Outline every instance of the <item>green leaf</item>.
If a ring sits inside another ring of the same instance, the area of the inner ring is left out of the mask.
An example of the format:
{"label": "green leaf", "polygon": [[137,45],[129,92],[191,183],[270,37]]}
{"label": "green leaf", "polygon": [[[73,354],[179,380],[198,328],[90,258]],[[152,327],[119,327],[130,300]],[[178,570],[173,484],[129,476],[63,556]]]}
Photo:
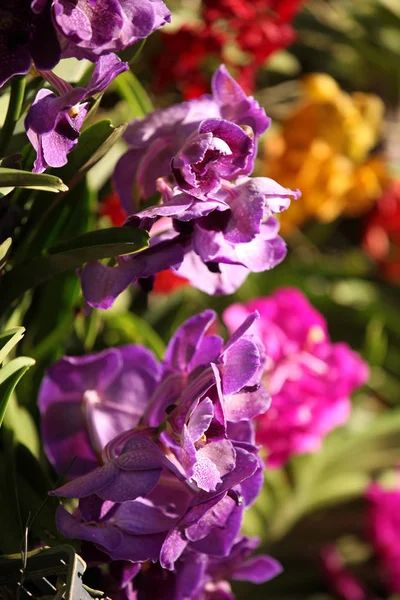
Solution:
{"label": "green leaf", "polygon": [[112,311],[104,311],[105,326],[113,336],[117,335],[119,343],[136,343],[145,345],[153,351],[159,359],[163,358],[165,350],[165,346],[158,334],[145,320],[134,314],[128,312],[116,314]]}
{"label": "green leaf", "polygon": [[123,134],[127,125],[122,125],[116,128],[113,128],[110,120],[106,119],[98,122],[90,126],[81,133],[77,147],[69,154],[67,165],[55,171],[63,180],[67,182],[70,189],[76,185],[84,176],[89,170],[93,166],[101,159]]}
{"label": "green leaf", "polygon": [[[13,445],[22,444],[36,457],[40,457],[41,446],[38,431],[32,416],[28,410],[17,401],[16,394],[12,394],[8,404],[2,427],[12,433],[12,439]],[[21,389],[27,378],[27,374],[25,373],[24,379],[19,385],[18,394],[21,395]]]}
{"label": "green leaf", "polygon": [[130,108],[132,113],[132,117],[142,117],[153,110],[153,106],[147,93],[141,84],[131,71],[126,71],[119,76],[113,83],[112,85],[121,97],[126,101]]}
{"label": "green leaf", "polygon": [[119,57],[123,62],[127,62],[131,64],[135,63],[139,57],[146,42],[146,37],[135,44],[126,48],[120,52],[117,53]]}
{"label": "green leaf", "polygon": [[[133,253],[143,248],[147,245],[148,236],[146,232],[140,229],[125,227],[115,227],[89,232],[84,234],[66,242],[60,243],[49,248],[48,254],[59,254],[82,250],[87,252],[87,256],[83,262]],[[96,254],[104,255],[96,258]]]}
{"label": "green leaf", "polygon": [[0,270],[4,267],[7,262],[8,254],[12,244],[12,239],[13,238],[9,237],[1,244],[0,245]]}
{"label": "green leaf", "polygon": [[146,247],[148,243],[148,234],[140,229],[118,227],[86,233],[68,242],[62,243],[49,249],[46,256],[36,258],[12,270],[2,278],[0,290],[0,312],[8,307],[11,302],[29,289],[33,288],[63,272],[78,268],[87,262],[134,253]]}
{"label": "green leaf", "polygon": [[68,188],[59,177],[47,174],[40,174],[14,169],[0,167],[0,188],[19,187],[50,192],[64,192],[68,190]]}
{"label": "green leaf", "polygon": [[20,379],[24,374],[35,362],[32,358],[24,357],[19,357],[14,359],[0,369],[0,426],[1,426],[7,407],[11,395]]}
{"label": "green leaf", "polygon": [[25,332],[25,327],[15,327],[4,332],[0,333],[0,365],[4,360],[5,358],[12,349],[22,338]]}

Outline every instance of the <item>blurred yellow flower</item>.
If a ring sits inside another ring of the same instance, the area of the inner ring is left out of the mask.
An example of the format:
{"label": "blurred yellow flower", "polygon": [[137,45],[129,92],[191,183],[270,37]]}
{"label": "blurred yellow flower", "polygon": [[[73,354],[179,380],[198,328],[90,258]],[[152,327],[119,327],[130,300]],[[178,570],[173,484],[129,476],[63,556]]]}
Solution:
{"label": "blurred yellow flower", "polygon": [[383,156],[368,157],[380,136],[384,109],[383,104],[377,96],[357,92],[350,95],[343,91],[331,77],[325,74],[315,74],[305,77],[302,83],[303,97],[282,124],[282,131],[274,136],[267,136],[263,174],[278,180],[281,184],[292,189],[299,188],[302,192],[302,198],[292,203],[291,207],[281,215],[282,231],[287,233],[307,220],[313,218],[323,222],[331,221],[341,214],[348,216],[357,216],[367,211],[379,196],[388,177]]}

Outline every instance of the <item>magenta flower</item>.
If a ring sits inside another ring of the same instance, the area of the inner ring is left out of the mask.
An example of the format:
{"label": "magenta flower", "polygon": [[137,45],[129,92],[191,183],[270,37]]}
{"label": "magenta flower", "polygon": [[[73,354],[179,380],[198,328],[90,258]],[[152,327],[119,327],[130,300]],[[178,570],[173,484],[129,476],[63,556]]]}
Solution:
{"label": "magenta flower", "polygon": [[334,545],[327,545],[322,550],[321,555],[325,576],[330,588],[336,596],[344,600],[378,600],[378,598],[372,597],[361,581],[347,568],[340,554]]}
{"label": "magenta flower", "polygon": [[272,405],[268,413],[257,419],[257,439],[268,450],[268,466],[279,467],[293,455],[317,450],[328,432],[347,421],[351,409],[350,396],[353,390],[365,383],[368,377],[368,365],[344,343],[331,343],[325,320],[310,304],[302,293],[294,289],[286,288],[275,291],[270,297],[253,300],[245,304],[234,304],[224,312],[224,321],[231,331],[249,314],[258,309],[261,318],[253,324],[253,331],[258,334],[264,345],[268,360],[263,380],[272,396]]}
{"label": "magenta flower", "polygon": [[88,99],[93,95],[105,90],[112,80],[121,73],[129,68],[127,63],[121,62],[117,55],[111,54],[99,59],[88,86],[73,89],[68,83],[54,76],[55,85],[61,86],[59,97],[46,88],[39,91],[26,116],[25,125],[27,135],[37,154],[33,171],[39,173],[43,172],[47,167],[61,167],[67,163],[67,154],[76,146],[81,128],[89,108]]}
{"label": "magenta flower", "polygon": [[395,594],[400,592],[400,515],[399,511],[400,501],[400,486],[398,480],[396,486],[390,489],[382,487],[378,482],[371,485],[367,493],[367,497],[369,501],[368,520],[368,524],[371,542],[379,558],[384,579],[390,591]]}
{"label": "magenta flower", "polygon": [[85,58],[94,62],[101,56],[120,51],[146,37],[170,20],[170,13],[162,0],[97,0],[93,2],[89,0],[6,0],[2,4],[2,25],[0,31],[0,49],[2,58],[0,66],[0,87],[15,74],[26,74],[34,63],[36,68],[43,71],[51,70],[62,57]]}

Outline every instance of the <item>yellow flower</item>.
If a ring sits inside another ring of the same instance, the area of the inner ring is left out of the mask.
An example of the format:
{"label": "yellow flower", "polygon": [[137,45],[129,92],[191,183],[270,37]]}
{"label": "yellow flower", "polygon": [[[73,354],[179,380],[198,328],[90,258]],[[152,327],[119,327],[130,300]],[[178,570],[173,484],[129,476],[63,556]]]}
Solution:
{"label": "yellow flower", "polygon": [[387,177],[384,157],[367,158],[379,139],[383,115],[383,104],[377,96],[357,92],[350,95],[343,91],[329,75],[315,74],[303,78],[303,95],[298,104],[282,124],[282,131],[274,136],[267,136],[264,174],[277,180],[285,186],[302,191],[302,198],[292,203],[291,207],[281,215],[282,231],[287,233],[307,220],[313,218],[323,222],[331,221],[340,215],[355,216],[367,211],[380,194]]}

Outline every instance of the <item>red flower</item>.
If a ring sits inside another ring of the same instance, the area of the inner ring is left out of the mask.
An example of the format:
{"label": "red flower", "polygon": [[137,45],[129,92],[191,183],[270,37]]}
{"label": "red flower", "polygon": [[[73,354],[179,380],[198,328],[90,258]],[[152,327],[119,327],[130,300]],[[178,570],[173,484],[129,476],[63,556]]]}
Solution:
{"label": "red flower", "polygon": [[163,293],[167,294],[172,292],[183,287],[187,287],[189,284],[188,280],[177,275],[172,271],[168,269],[160,272],[156,274],[154,283],[153,288],[153,292],[163,294]]}
{"label": "red flower", "polygon": [[[236,71],[243,72],[244,86],[246,92],[251,92],[254,87],[255,79],[259,68],[272,53],[288,46],[295,38],[295,32],[290,24],[304,0],[202,0],[202,15],[205,25],[185,25],[173,34],[161,33],[164,48],[156,67],[156,90],[161,91],[173,82],[178,86],[186,99],[194,98],[208,91],[211,72],[219,62],[228,63]],[[248,55],[245,65],[229,61],[222,55],[225,42],[238,47]]]}
{"label": "red flower", "polygon": [[156,66],[157,73],[156,88],[161,91],[167,87],[169,83],[173,82],[178,85],[186,99],[194,98],[209,91],[208,77],[203,73],[204,61],[212,59],[216,65],[221,62],[222,48],[226,38],[225,34],[205,26],[190,26],[186,25],[173,34],[161,34],[164,49]]}
{"label": "red flower", "polygon": [[369,217],[364,233],[363,246],[366,253],[372,258],[379,263],[381,271],[384,277],[394,282],[400,283],[400,180],[392,182],[379,199],[373,213]]}
{"label": "red flower", "polygon": [[122,207],[119,197],[115,192],[111,192],[106,198],[100,208],[100,212],[101,216],[106,216],[110,219],[113,226],[121,226],[125,222],[127,215],[125,211]]}

